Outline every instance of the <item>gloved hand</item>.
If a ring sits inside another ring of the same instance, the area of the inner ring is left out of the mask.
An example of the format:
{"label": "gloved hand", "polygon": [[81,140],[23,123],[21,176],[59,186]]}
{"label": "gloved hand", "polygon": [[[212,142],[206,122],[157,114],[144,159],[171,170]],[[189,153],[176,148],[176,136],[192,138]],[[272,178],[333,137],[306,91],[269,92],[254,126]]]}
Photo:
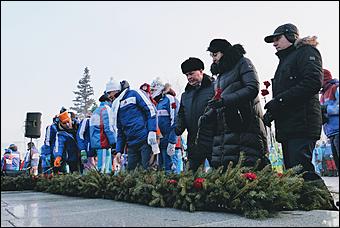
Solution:
{"label": "gloved hand", "polygon": [[60,167],[61,165],[61,159],[63,159],[59,156],[57,156],[54,161],[54,167]]}
{"label": "gloved hand", "polygon": [[81,150],[80,155],[81,153],[81,161],[83,164],[87,163],[88,159],[87,158],[87,154],[85,150]]}
{"label": "gloved hand", "polygon": [[265,104],[264,109],[268,109],[266,110],[269,111],[273,116],[273,117],[279,112],[281,104],[280,106],[280,104],[274,97],[273,99],[269,101],[269,102]]}
{"label": "gloved hand", "polygon": [[263,121],[265,125],[266,126],[271,127],[271,122],[273,121],[273,117],[271,113],[268,111],[264,114],[263,119]]}
{"label": "gloved hand", "polygon": [[174,155],[175,153],[175,145],[177,144],[169,143],[168,144],[167,149],[167,153],[170,157]]}
{"label": "gloved hand", "polygon": [[220,108],[224,106],[224,102],[223,98],[219,99],[213,99],[208,101],[208,107],[213,108],[211,109],[216,109]]}
{"label": "gloved hand", "polygon": [[158,144],[157,143],[152,145],[151,144],[152,151],[154,155],[161,153],[160,152],[160,150]]}
{"label": "gloved hand", "polygon": [[116,159],[117,163],[121,164],[121,154],[119,151],[116,155]]}
{"label": "gloved hand", "polygon": [[148,134],[147,143],[152,146],[152,145],[157,144],[156,136],[156,132],[152,131],[151,130]]}

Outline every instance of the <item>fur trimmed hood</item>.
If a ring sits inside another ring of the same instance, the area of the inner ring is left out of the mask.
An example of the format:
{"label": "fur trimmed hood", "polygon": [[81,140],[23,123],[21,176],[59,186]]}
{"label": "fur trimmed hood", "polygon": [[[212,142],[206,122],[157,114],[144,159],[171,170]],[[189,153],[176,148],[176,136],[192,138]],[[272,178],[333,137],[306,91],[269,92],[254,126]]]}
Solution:
{"label": "fur trimmed hood", "polygon": [[302,47],[303,46],[310,45],[314,47],[315,47],[319,44],[317,40],[317,36],[311,36],[313,37],[308,36],[300,39],[297,39],[294,44],[295,47],[298,48]]}
{"label": "fur trimmed hood", "polygon": [[294,43],[294,44],[283,50],[281,50],[275,53],[280,59],[286,56],[293,51],[302,47],[311,46],[314,48],[319,44],[317,40],[317,37],[315,36],[309,37],[311,36],[307,36],[307,37],[297,39]]}

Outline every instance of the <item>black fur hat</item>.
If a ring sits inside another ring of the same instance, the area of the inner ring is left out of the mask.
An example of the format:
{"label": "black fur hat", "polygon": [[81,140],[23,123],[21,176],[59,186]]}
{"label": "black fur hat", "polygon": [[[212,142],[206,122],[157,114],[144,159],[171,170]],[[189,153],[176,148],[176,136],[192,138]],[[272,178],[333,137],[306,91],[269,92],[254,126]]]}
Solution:
{"label": "black fur hat", "polygon": [[204,70],[204,63],[199,59],[194,57],[190,57],[190,58],[184,61],[181,65],[182,73],[185,74],[192,71],[199,70]]}
{"label": "black fur hat", "polygon": [[220,52],[225,53],[225,51],[227,48],[232,46],[227,40],[223,39],[215,39],[211,41],[209,47],[208,46],[207,51],[209,51],[213,53],[216,53],[220,51]]}

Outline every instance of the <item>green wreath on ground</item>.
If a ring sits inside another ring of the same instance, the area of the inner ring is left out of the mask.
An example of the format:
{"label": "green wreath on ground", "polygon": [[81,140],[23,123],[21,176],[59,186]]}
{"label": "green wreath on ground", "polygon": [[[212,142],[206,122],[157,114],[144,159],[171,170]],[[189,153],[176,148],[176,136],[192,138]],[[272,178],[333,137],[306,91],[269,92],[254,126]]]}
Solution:
{"label": "green wreath on ground", "polygon": [[241,166],[242,155],[235,168],[231,162],[224,173],[222,167],[204,172],[201,166],[195,174],[191,171],[178,174],[165,175],[163,171],[143,170],[138,168],[133,171],[109,175],[100,173],[95,170],[91,171],[84,175],[78,173],[58,175],[51,178],[24,176],[13,177],[1,176],[1,191],[20,190],[33,190],[57,194],[95,198],[102,198],[137,203],[157,207],[167,207],[185,210],[192,212],[197,211],[222,211],[240,214],[248,218],[257,219],[268,218],[283,210],[332,210],[332,197],[329,191],[325,186],[314,181],[305,182],[301,174],[297,174],[301,167],[297,167],[287,170],[283,174],[274,172],[269,165],[261,170],[257,170],[257,164],[253,168]]}

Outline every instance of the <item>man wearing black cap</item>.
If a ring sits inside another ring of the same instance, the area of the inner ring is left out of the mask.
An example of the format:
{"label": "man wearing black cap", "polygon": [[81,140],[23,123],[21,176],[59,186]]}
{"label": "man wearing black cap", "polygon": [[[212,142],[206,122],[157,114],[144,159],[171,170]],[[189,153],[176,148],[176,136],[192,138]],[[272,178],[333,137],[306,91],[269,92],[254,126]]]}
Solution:
{"label": "man wearing black cap", "polygon": [[298,165],[302,165],[302,172],[307,171],[303,176],[305,180],[309,181],[314,180],[321,182],[320,185],[324,185],[322,179],[316,174],[312,161],[312,153],[316,143],[321,134],[322,120],[318,94],[321,88],[323,76],[322,65],[322,59],[320,53],[316,48],[317,42],[316,37],[299,39],[299,32],[296,26],[290,23],[279,26],[273,34],[265,37],[264,41],[268,43],[272,43],[277,50],[276,54],[279,58],[279,64],[272,80],[272,84],[273,98],[263,107],[267,110],[264,116],[264,121],[267,126],[270,126],[272,121],[275,121],[276,140],[282,144],[285,169],[288,169]]}
{"label": "man wearing black cap", "polygon": [[[293,44],[299,37],[299,32],[296,26],[292,24],[288,23],[280,26],[275,30],[273,34],[266,37],[265,38],[265,42],[270,43],[272,43],[280,38],[282,37],[280,36],[284,36],[289,43],[291,44],[289,45],[285,41],[286,45],[291,46],[290,45]],[[288,47],[278,47],[274,45],[275,47],[280,49],[281,50],[282,50]]]}
{"label": "man wearing black cap", "polygon": [[187,150],[190,170],[196,171],[201,164],[202,166],[207,158],[210,163],[211,157],[213,130],[212,125],[207,124],[203,126],[200,126],[200,136],[197,141],[197,145],[195,142],[199,126],[198,125],[199,120],[207,106],[208,102],[214,95],[213,83],[214,79],[211,77],[203,73],[204,65],[200,59],[191,57],[183,62],[181,65],[182,72],[187,76],[188,83],[185,88],[185,92],[181,96],[181,100],[177,119],[175,132],[179,137],[186,129],[188,133],[187,140]]}

